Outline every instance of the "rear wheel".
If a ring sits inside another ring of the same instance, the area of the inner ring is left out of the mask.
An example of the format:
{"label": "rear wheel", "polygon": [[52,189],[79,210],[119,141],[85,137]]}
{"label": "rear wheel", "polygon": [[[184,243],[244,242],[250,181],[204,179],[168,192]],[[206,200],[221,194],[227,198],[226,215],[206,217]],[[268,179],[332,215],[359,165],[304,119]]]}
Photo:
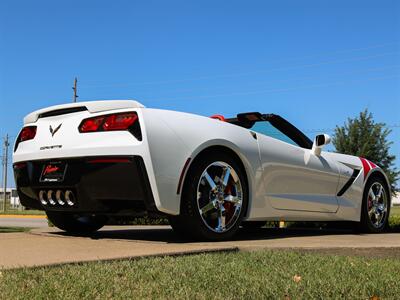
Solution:
{"label": "rear wheel", "polygon": [[86,234],[94,232],[98,230],[103,227],[106,223],[107,219],[103,216],[84,216],[71,213],[59,212],[46,212],[48,219],[58,228],[67,232],[71,233],[82,234]]}
{"label": "rear wheel", "polygon": [[212,240],[223,240],[231,238],[237,231],[247,207],[248,199],[248,190],[244,171],[239,163],[232,157],[228,154],[219,152],[213,152],[195,161],[188,172],[182,194],[181,215],[173,218],[171,225],[177,232],[186,236],[195,237],[199,239]]}
{"label": "rear wheel", "polygon": [[388,190],[384,181],[380,178],[371,178],[367,183],[364,190],[362,208],[360,226],[362,231],[370,232],[375,233],[383,232],[387,228],[388,224],[388,219],[390,208],[390,199]]}

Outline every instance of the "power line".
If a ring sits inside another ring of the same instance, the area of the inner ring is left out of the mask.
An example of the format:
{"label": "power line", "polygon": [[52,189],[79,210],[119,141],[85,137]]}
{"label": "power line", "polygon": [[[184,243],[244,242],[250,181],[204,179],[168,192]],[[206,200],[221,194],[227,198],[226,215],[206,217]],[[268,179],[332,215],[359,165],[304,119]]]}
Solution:
{"label": "power line", "polygon": [[[263,73],[267,73],[277,71],[281,71],[299,69],[307,68],[338,63],[343,63],[355,61],[360,61],[367,60],[379,57],[382,57],[394,54],[399,54],[399,51],[393,51],[389,52],[366,56],[356,57],[350,58],[329,60],[321,62],[316,63],[304,64],[295,66],[291,66],[274,68],[262,69],[253,71],[237,73],[222,74],[214,75],[207,75],[198,77],[181,79],[161,81],[146,82],[138,83],[115,83],[111,84],[99,85],[84,85],[85,88],[112,87],[132,86],[143,85],[163,84],[178,83],[203,80],[224,78],[228,78],[246,76],[254,74]],[[273,63],[277,63],[276,61]]]}
{"label": "power line", "polygon": [[270,89],[254,91],[255,90],[249,91],[239,92],[220,94],[209,95],[197,96],[193,96],[173,98],[168,98],[169,101],[181,100],[196,99],[205,99],[221,97],[236,96],[244,96],[258,94],[263,94],[284,92],[288,92],[303,89],[308,89],[331,86],[339,85],[343,85],[351,83],[355,83],[373,81],[385,79],[399,78],[400,74],[396,74],[396,75],[376,77],[364,79],[352,80],[332,82],[317,84],[299,86],[291,88],[282,88]]}
{"label": "power line", "polygon": [[[355,71],[335,73],[330,73],[329,75],[341,76],[357,74],[364,74],[374,72],[375,75],[377,71],[400,69],[400,65],[390,65],[392,66],[370,68],[360,69],[359,69]],[[280,79],[276,79],[268,80],[268,84],[274,83],[277,82],[287,82],[305,80],[311,79],[315,79],[316,78],[315,74],[314,76],[299,76],[292,78]],[[207,90],[210,88],[198,88],[192,89],[194,88],[190,89],[178,89],[168,90],[168,92],[175,92],[173,93],[182,92],[197,92],[200,90]],[[267,83],[264,81],[260,81],[256,82],[252,81],[251,84],[254,85],[261,85],[261,84],[265,85]],[[218,89],[222,86],[217,86]],[[320,78],[319,76],[318,79]]]}

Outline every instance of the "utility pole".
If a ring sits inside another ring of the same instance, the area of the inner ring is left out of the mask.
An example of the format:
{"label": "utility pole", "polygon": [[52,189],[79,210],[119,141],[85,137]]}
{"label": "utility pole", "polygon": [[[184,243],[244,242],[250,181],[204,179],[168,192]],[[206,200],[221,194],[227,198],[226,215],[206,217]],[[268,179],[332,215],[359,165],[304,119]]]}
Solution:
{"label": "utility pole", "polygon": [[4,177],[3,197],[4,195],[3,210],[5,213],[6,209],[6,198],[7,180],[8,162],[8,155],[9,139],[8,134],[7,134],[4,141],[4,150],[3,154],[4,154],[3,158],[4,168],[3,179]]}
{"label": "utility pole", "polygon": [[72,88],[74,92],[73,98],[73,102],[78,102],[76,101],[79,96],[77,94],[77,79],[75,76],[74,82],[74,86]]}

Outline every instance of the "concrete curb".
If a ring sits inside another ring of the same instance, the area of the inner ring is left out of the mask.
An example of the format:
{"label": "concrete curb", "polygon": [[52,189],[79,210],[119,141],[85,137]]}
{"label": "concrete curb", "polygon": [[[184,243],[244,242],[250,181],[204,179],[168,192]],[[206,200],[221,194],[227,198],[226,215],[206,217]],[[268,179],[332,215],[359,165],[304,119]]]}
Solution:
{"label": "concrete curb", "polygon": [[5,267],[0,264],[0,270],[13,270],[25,268],[49,268],[67,265],[81,265],[87,263],[92,263],[96,262],[100,263],[115,262],[127,260],[136,260],[150,258],[176,257],[196,255],[202,254],[225,253],[238,252],[240,251],[238,247],[220,247],[222,248],[208,249],[196,250],[182,251],[161,253],[145,255],[135,256],[123,256],[114,258],[98,259],[91,259],[76,261],[67,261],[54,263],[33,265],[34,266],[21,266]]}
{"label": "concrete curb", "polygon": [[187,241],[181,240],[174,234],[169,226],[108,226],[96,234],[85,236],[76,236],[68,235],[55,228],[44,227],[35,229],[28,233],[12,233],[0,235],[0,268],[7,269],[14,269],[22,267],[54,266],[68,264],[78,264],[90,262],[111,261],[152,257],[179,256],[206,253],[231,252],[244,252],[264,250],[270,250],[281,251],[288,250],[349,255],[357,253],[367,256],[386,257],[393,257],[400,258],[400,234],[396,233],[378,234],[380,235],[336,232],[285,230],[275,230],[241,231],[235,240],[220,242],[209,242]]}

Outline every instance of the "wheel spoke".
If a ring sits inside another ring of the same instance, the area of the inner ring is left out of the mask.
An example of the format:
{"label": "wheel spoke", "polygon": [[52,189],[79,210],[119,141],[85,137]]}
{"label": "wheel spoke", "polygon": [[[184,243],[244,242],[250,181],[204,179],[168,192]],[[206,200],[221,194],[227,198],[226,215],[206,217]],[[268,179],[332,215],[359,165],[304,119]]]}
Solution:
{"label": "wheel spoke", "polygon": [[226,187],[228,184],[229,179],[231,172],[230,173],[230,168],[228,167],[224,167],[222,175],[222,181],[223,187]]}
{"label": "wheel spoke", "polygon": [[380,199],[382,195],[383,189],[382,184],[381,186],[380,184],[379,189],[376,195],[376,199],[379,200]]}
{"label": "wheel spoke", "polygon": [[212,179],[208,173],[209,172],[205,172],[204,175],[204,177],[210,186],[212,190],[215,190],[216,188],[216,184],[213,179]]}
{"label": "wheel spoke", "polygon": [[204,215],[205,214],[216,207],[216,200],[212,201],[211,201],[202,208],[200,210],[200,214]]}
{"label": "wheel spoke", "polygon": [[371,218],[374,214],[376,209],[373,205],[372,207],[368,212],[368,213],[370,217]]}
{"label": "wheel spoke", "polygon": [[229,195],[225,197],[224,200],[224,201],[229,202],[234,204],[238,204],[242,201],[237,197],[235,197],[231,195]]}
{"label": "wheel spoke", "polygon": [[219,205],[218,214],[218,220],[217,231],[221,232],[225,230],[226,212],[226,211],[223,205],[221,204]]}
{"label": "wheel spoke", "polygon": [[381,214],[386,213],[387,211],[387,209],[385,205],[383,204],[379,204],[377,207],[377,208]]}
{"label": "wheel spoke", "polygon": [[382,218],[380,214],[379,213],[375,213],[375,224],[378,225],[380,224]]}
{"label": "wheel spoke", "polygon": [[371,197],[372,201],[375,201],[376,200],[376,196],[372,189],[372,187],[369,191],[369,196]]}
{"label": "wheel spoke", "polygon": [[241,208],[241,204],[237,204],[239,205],[236,205],[234,213],[234,216],[238,216],[240,214]]}

